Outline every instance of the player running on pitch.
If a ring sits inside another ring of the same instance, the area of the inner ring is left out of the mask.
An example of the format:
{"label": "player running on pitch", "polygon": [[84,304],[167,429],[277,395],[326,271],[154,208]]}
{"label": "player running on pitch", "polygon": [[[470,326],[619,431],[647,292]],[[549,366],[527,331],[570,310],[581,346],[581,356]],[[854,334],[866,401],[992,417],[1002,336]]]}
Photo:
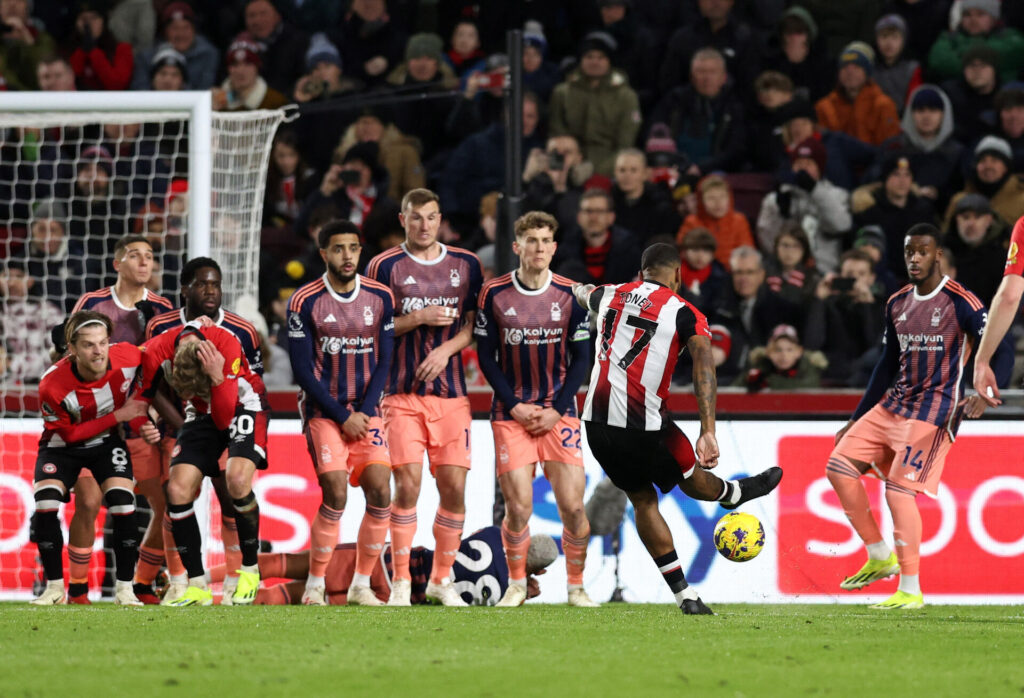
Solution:
{"label": "player running on pitch", "polygon": [[[986,325],[986,310],[976,295],[941,273],[941,232],[931,224],[916,224],[907,231],[904,244],[904,256],[910,283],[889,298],[885,312],[884,352],[849,423],[836,434],[836,445],[827,463],[827,475],[854,530],[865,543],[869,558],[860,570],[840,583],[842,589],[855,590],[900,572],[899,589],[889,598],[870,607],[877,609],[917,609],[925,605],[919,579],[922,521],[915,497],[921,493],[936,498],[944,463],[963,416],[980,417],[987,405],[977,394],[963,399],[965,366]],[[885,496],[893,521],[896,553],[884,542],[860,477],[868,472],[885,480]]]}
{"label": "player running on pitch", "polygon": [[141,359],[139,348],[129,343],[109,344],[113,328],[109,317],[93,311],[80,311],[72,314],[64,327],[69,353],[43,374],[39,388],[44,427],[40,440],[34,476],[35,511],[33,530],[48,582],[42,594],[30,603],[37,605],[66,604],[62,564],[63,537],[57,511],[84,468],[89,468],[101,488],[104,500],[113,521],[116,584],[114,603],[124,605],[142,605],[133,592],[132,579],[137,557],[137,531],[132,461],[117,425],[146,415],[147,403],[128,396],[135,382]]}
{"label": "player running on pitch", "polygon": [[583,573],[591,529],[582,505],[586,482],[580,445],[580,424],[576,409],[576,394],[586,375],[590,357],[589,313],[573,302],[572,280],[552,274],[549,267],[557,246],[553,238],[558,227],[554,216],[534,210],[515,221],[513,249],[520,259],[519,269],[492,280],[482,289],[474,333],[477,337],[480,367],[494,390],[491,414],[498,477],[507,508],[501,529],[510,577],[509,587],[497,606],[520,606],[527,598],[526,554],[531,538],[528,523],[532,513],[533,481],[537,464],[542,463],[544,475],[549,480],[563,525],[562,541],[566,562],[569,606],[596,607],[583,588]]}
{"label": "player running on pitch", "polygon": [[322,493],[322,503],[311,525],[308,576],[301,602],[307,605],[327,605],[325,575],[338,537],[349,484],[363,488],[367,504],[359,531],[354,576],[346,598],[350,605],[383,605],[370,588],[370,576],[387,536],[391,514],[391,465],[378,405],[390,371],[394,324],[394,299],[389,288],[356,273],[363,242],[359,228],[349,221],[333,221],[319,231],[318,244],[327,269],[323,277],[299,288],[289,302],[289,352],[295,380],[301,388],[299,403],[306,439]]}
{"label": "player running on pitch", "polygon": [[[719,502],[725,509],[734,509],[743,503],[771,492],[781,480],[782,470],[775,466],[753,477],[724,481],[706,470],[716,467],[720,453],[715,435],[716,380],[707,318],[677,294],[681,282],[680,259],[676,247],[658,242],[644,250],[641,262],[642,281],[607,286],[577,285],[573,290],[579,303],[598,314],[597,357],[592,372],[583,415],[590,449],[613,483],[625,492],[633,505],[638,534],[685,614],[712,614],[686,580],[669,529],[658,508],[656,485],[666,493],[676,486],[693,499]],[[695,447],[666,414],[665,400],[678,356],[685,347],[693,359],[693,384],[702,430]]]}

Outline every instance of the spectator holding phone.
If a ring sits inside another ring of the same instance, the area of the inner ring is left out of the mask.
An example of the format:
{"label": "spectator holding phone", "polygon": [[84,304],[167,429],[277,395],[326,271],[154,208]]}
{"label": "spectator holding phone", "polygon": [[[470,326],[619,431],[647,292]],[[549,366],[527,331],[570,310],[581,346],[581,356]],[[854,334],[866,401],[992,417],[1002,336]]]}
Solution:
{"label": "spectator holding phone", "polygon": [[850,386],[864,385],[878,357],[877,352],[884,327],[884,298],[877,295],[876,277],[872,257],[860,249],[852,249],[842,255],[839,272],[826,274],[816,287],[815,296],[822,302],[813,306],[807,327],[824,335],[819,339],[808,338],[808,345],[822,344],[829,364],[826,376],[837,382],[851,379]]}

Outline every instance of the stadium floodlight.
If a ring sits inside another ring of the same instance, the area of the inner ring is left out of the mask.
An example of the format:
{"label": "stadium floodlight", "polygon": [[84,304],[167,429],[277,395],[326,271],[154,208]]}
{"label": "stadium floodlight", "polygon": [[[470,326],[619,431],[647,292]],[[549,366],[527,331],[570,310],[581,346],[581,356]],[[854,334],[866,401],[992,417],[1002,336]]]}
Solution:
{"label": "stadium floodlight", "polygon": [[[0,292],[0,509],[0,552],[23,551],[24,568],[0,570],[0,594],[31,585],[35,547],[27,542],[31,499],[23,501],[26,488],[12,486],[14,478],[27,483],[29,495],[38,434],[41,429],[34,386],[47,363],[50,318],[69,311],[80,294],[113,284],[112,254],[115,241],[127,233],[143,234],[153,243],[158,270],[151,287],[180,306],[177,275],[186,257],[212,256],[223,268],[223,305],[232,309],[243,296],[258,297],[260,234],[266,174],[274,135],[286,111],[213,112],[210,91],[141,91],[137,92],[53,92],[5,93],[0,103],[0,275],[31,272],[33,291],[22,304]],[[49,250],[43,242],[62,235]]]}

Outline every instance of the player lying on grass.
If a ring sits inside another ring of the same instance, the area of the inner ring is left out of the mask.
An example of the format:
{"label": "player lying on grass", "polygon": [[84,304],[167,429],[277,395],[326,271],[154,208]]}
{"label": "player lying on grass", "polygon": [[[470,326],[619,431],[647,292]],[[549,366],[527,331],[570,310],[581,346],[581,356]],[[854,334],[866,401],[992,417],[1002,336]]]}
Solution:
{"label": "player lying on grass", "polygon": [[44,568],[47,584],[42,594],[30,603],[37,605],[66,604],[62,560],[63,538],[58,512],[83,468],[90,469],[102,492],[105,503],[112,516],[116,572],[115,604],[142,605],[132,590],[132,579],[137,558],[138,532],[135,520],[135,503],[132,463],[119,425],[146,414],[147,403],[130,396],[141,361],[140,349],[129,343],[108,343],[113,329],[109,318],[95,311],[79,311],[71,315],[64,328],[69,353],[43,374],[39,388],[44,427],[40,440],[34,475],[35,513],[33,519],[33,534]]}
{"label": "player lying on grass", "polygon": [[[510,581],[502,544],[501,530],[497,527],[491,526],[479,530],[462,541],[453,566],[454,587],[466,604],[493,606],[504,595]],[[258,605],[276,605],[299,604],[304,593],[310,558],[308,552],[259,554],[260,577],[265,579],[280,578],[295,580],[260,589],[254,602]],[[335,546],[325,573],[326,595],[330,605],[345,605],[355,570],[357,545],[349,543]],[[541,593],[534,575],[542,575],[558,555],[556,543],[549,535],[533,535],[526,557],[527,585],[528,598],[533,598]],[[434,551],[423,547],[413,547],[410,554],[411,590],[410,602],[414,604],[430,604],[426,594],[428,579],[433,562]],[[391,547],[388,543],[376,560],[370,576],[369,585],[378,600],[386,602],[391,592],[394,572]],[[211,569],[210,578],[213,583],[222,580],[225,568],[221,565]]]}
{"label": "player lying on grass", "polygon": [[[842,589],[855,590],[897,573],[901,574],[898,589],[889,599],[870,606],[876,609],[915,609],[924,606],[919,577],[922,522],[916,499],[921,492],[936,499],[945,460],[963,417],[976,418],[984,412],[987,403],[977,394],[963,400],[966,364],[986,325],[986,311],[979,298],[941,272],[941,231],[929,224],[918,224],[908,229],[904,242],[904,256],[910,283],[891,296],[886,304],[883,352],[864,394],[849,423],[836,434],[836,445],[827,463],[827,475],[854,530],[867,546],[868,560],[858,572],[839,583]],[[893,518],[895,553],[887,545],[874,518],[861,477],[869,472],[885,480],[885,498]]]}
{"label": "player lying on grass", "polygon": [[[657,243],[644,250],[641,265],[642,280],[619,285],[576,285],[573,292],[581,305],[598,314],[597,354],[583,413],[590,450],[614,484],[625,492],[634,506],[637,531],[684,614],[712,614],[686,580],[674,546],[671,532],[659,510],[655,484],[665,493],[676,487],[695,500],[718,501],[725,509],[735,509],[744,502],[770,493],[781,480],[782,470],[776,466],[741,480],[724,481],[707,471],[718,464],[719,450],[715,434],[716,378],[706,317],[677,294],[681,282],[680,257],[675,246]],[[677,357],[685,347],[693,358],[693,383],[702,429],[695,448],[667,414],[665,403]]]}
{"label": "player lying on grass", "polygon": [[203,327],[191,322],[180,330],[166,332],[147,342],[143,347],[144,395],[152,395],[162,375],[169,370],[171,386],[180,398],[187,401],[185,421],[178,434],[167,485],[167,507],[177,548],[189,576],[189,585],[182,597],[162,602],[173,606],[210,605],[213,597],[206,584],[202,558],[201,536],[193,505],[204,477],[217,477],[221,474],[219,459],[224,450],[228,451],[225,478],[238,529],[242,558],[237,587],[231,598],[235,604],[251,604],[259,585],[258,562],[259,508],[252,486],[255,470],[266,468],[266,452],[268,409],[263,381],[250,367],[234,334],[217,326]]}

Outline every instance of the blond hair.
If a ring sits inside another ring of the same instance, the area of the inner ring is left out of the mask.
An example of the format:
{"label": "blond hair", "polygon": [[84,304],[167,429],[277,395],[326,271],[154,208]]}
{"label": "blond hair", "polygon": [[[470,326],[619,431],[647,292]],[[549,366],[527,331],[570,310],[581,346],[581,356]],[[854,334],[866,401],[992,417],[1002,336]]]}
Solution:
{"label": "blond hair", "polygon": [[210,399],[211,382],[210,378],[203,369],[198,353],[200,342],[181,342],[176,349],[172,363],[172,370],[169,382],[171,386],[180,397],[187,398],[194,396],[206,399]]}
{"label": "blond hair", "polygon": [[72,314],[66,323],[64,329],[66,344],[69,346],[75,343],[79,331],[83,326],[99,323],[103,325],[106,329],[108,338],[113,332],[113,324],[109,317],[102,313],[89,310],[81,310]]}
{"label": "blond hair", "polygon": [[418,188],[408,191],[403,197],[401,203],[401,211],[404,212],[410,208],[418,208],[435,201],[440,208],[440,200],[438,195],[434,192],[425,188]]}

